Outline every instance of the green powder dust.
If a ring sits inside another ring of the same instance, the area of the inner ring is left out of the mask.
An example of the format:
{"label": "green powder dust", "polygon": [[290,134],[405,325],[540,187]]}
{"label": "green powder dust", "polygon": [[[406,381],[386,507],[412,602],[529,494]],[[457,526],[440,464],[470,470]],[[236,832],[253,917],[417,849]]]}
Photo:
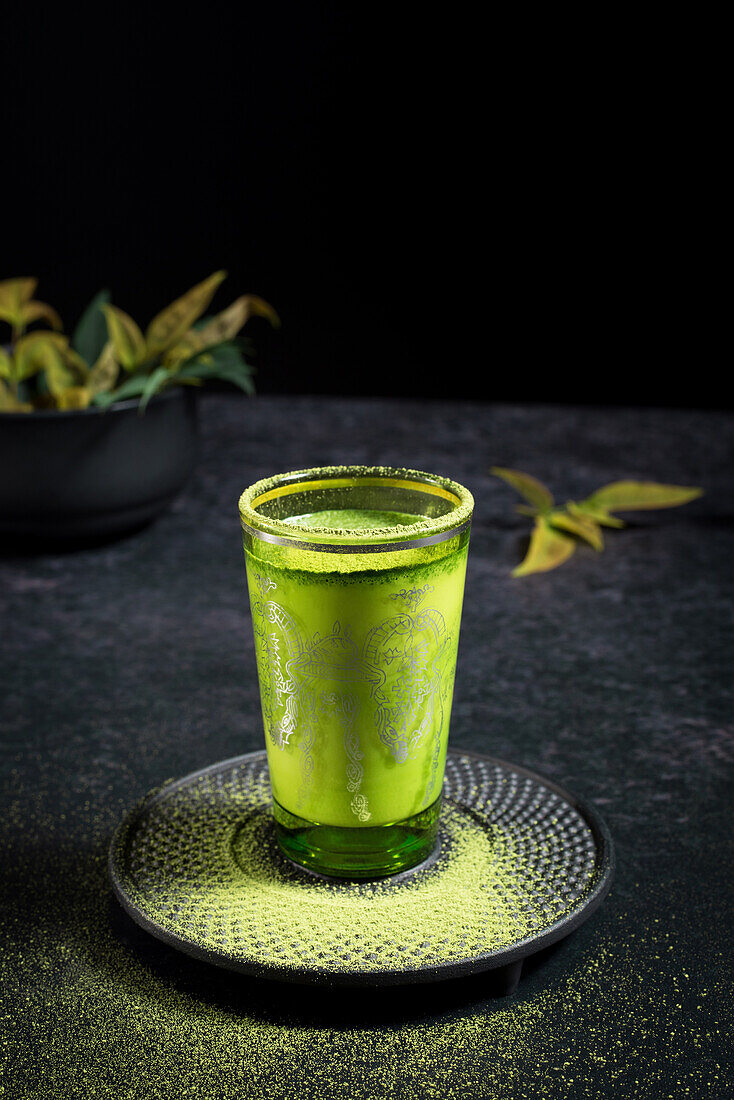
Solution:
{"label": "green powder dust", "polygon": [[[87,860],[75,894],[51,897],[48,927],[18,929],[16,951],[0,958],[7,1013],[0,1051],[5,1061],[4,1096],[27,1099],[113,1097],[123,1100],[296,1100],[555,1100],[560,1097],[716,1097],[729,1095],[734,1077],[709,1054],[731,1030],[731,1011],[722,1021],[719,1007],[729,1004],[725,980],[704,988],[679,971],[662,981],[654,956],[675,946],[675,936],[640,920],[641,911],[620,916],[606,929],[607,939],[592,932],[580,961],[562,961],[526,978],[512,1000],[486,999],[478,982],[457,992],[442,982],[410,997],[402,990],[324,992],[253,981],[180,958],[111,915],[105,887],[103,853]],[[651,1062],[638,1058],[650,1034],[663,1036],[658,1060]],[[641,944],[645,950],[643,967],[637,962]]]}
{"label": "green powder dust", "polygon": [[[594,879],[595,849],[591,832],[571,807],[553,804],[553,819],[508,825],[500,816],[494,821],[473,787],[464,792],[465,803],[446,800],[441,815],[441,853],[434,863],[407,877],[355,884],[316,879],[296,870],[278,853],[270,813],[268,771],[263,753],[165,789],[132,815],[113,848],[115,877],[140,916],[205,959],[220,958],[248,969],[306,970],[318,974],[400,972],[473,961],[511,947],[545,930],[568,913]],[[572,890],[564,877],[562,890],[557,886],[568,858],[565,836],[573,829],[577,870]],[[519,807],[538,796],[534,782],[526,779],[524,788],[507,804]],[[449,757],[448,772],[460,771],[465,757]],[[497,792],[507,786],[497,779]]]}
{"label": "green powder dust", "polygon": [[[119,800],[83,799],[60,815],[42,785],[17,797],[4,815],[0,854],[8,888],[0,920],[0,1092],[2,1100],[310,1100],[564,1100],[622,1097],[626,1100],[716,1100],[734,1095],[734,1073],[720,1053],[734,1047],[734,1017],[727,960],[713,949],[723,913],[715,890],[688,909],[671,905],[685,885],[670,876],[630,885],[627,901],[616,895],[581,930],[525,975],[512,998],[488,997],[484,977],[412,988],[323,990],[255,980],[199,963],[159,943],[128,920],[111,899],[106,867],[108,837],[123,808]],[[697,957],[695,972],[679,962]]]}
{"label": "green powder dust", "polygon": [[[493,842],[485,830],[453,808],[445,809],[444,825],[450,848],[440,868],[417,873],[397,887],[389,882],[355,886],[285,875],[271,845],[271,824],[268,812],[254,814],[236,835],[232,848],[236,863],[231,878],[202,887],[188,879],[176,893],[177,919],[166,923],[172,929],[184,927],[199,945],[213,949],[231,944],[234,956],[278,966],[336,971],[354,968],[364,971],[396,970],[459,960],[522,940],[529,926],[512,885],[511,859],[502,837]],[[171,914],[169,907],[157,909],[162,920]]]}

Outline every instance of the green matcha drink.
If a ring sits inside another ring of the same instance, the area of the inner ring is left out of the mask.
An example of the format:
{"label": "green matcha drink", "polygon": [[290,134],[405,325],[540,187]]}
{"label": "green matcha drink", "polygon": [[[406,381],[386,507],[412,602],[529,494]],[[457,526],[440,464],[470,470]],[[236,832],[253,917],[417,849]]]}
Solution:
{"label": "green matcha drink", "polygon": [[471,495],[457,483],[414,471],[364,467],[328,467],[270,478],[246,490],[240,504],[263,715],[278,838],[282,848],[296,862],[327,873],[362,877],[402,870],[427,857],[435,842],[448,734],[472,505]]}

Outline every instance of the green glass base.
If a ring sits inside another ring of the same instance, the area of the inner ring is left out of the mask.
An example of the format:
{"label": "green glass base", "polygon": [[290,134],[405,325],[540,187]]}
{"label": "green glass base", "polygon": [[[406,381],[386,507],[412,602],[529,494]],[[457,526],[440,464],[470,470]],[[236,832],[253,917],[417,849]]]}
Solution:
{"label": "green glass base", "polygon": [[311,871],[330,876],[357,879],[379,878],[403,872],[421,863],[429,857],[436,847],[441,801],[440,796],[430,807],[402,821],[378,826],[345,827],[317,824],[294,815],[273,799],[273,811],[279,848],[291,861]]}

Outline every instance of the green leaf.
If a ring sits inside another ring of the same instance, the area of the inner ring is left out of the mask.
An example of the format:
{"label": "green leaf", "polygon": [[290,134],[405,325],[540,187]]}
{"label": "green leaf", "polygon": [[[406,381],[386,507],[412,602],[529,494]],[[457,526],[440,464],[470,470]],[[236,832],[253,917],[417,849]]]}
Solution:
{"label": "green leaf", "polygon": [[22,313],[23,307],[32,297],[37,285],[38,279],[30,277],[11,278],[0,281],[0,320],[3,320],[17,328],[23,327]]}
{"label": "green leaf", "polygon": [[0,378],[10,378],[13,372],[11,356],[0,346]]}
{"label": "green leaf", "polygon": [[140,412],[144,411],[151,398],[162,389],[173,378],[171,373],[165,366],[160,366],[153,371],[146,379],[146,384],[142,392],[140,406]]}
{"label": "green leaf", "polygon": [[0,281],[0,304],[11,306],[14,310],[32,298],[39,281],[33,277],[18,277]]}
{"label": "green leaf", "polygon": [[600,507],[595,507],[585,502],[578,503],[570,501],[566,503],[566,510],[572,515],[582,518],[589,518],[602,526],[621,529],[625,527],[625,522],[611,515],[607,510]]}
{"label": "green leaf", "polygon": [[60,352],[50,346],[44,349],[44,355],[43,368],[49,393],[58,398],[65,391],[76,386],[77,380],[74,372],[64,360]]}
{"label": "green leaf", "polygon": [[191,327],[208,306],[217,289],[226,276],[226,271],[218,271],[194,287],[158,314],[149,325],[146,334],[146,342],[151,354],[160,354],[177,343]]}
{"label": "green leaf", "polygon": [[106,288],[96,294],[84,311],[75,329],[71,340],[71,344],[75,351],[91,366],[96,363],[108,341],[107,323],[101,307],[110,302],[110,293]]}
{"label": "green leaf", "polygon": [[74,373],[77,383],[86,386],[90,372],[90,368],[84,359],[75,351],[70,347],[66,347],[63,353],[66,367]]}
{"label": "green leaf", "polygon": [[34,407],[29,403],[19,400],[6,385],[3,379],[0,378],[0,412],[9,412],[18,413],[32,411]]}
{"label": "green leaf", "polygon": [[107,341],[89,374],[87,384],[92,394],[106,393],[113,389],[119,373],[119,366],[115,357],[112,342]]}
{"label": "green leaf", "polygon": [[555,530],[544,517],[538,517],[532,533],[528,550],[523,562],[513,570],[512,577],[518,577],[551,570],[560,565],[573,555],[576,545],[574,539]]}
{"label": "green leaf", "polygon": [[548,521],[554,527],[570,532],[588,543],[597,551],[603,550],[603,537],[600,527],[595,521],[588,517],[571,515],[562,511],[553,511],[548,517]]}
{"label": "green leaf", "polygon": [[655,482],[619,481],[605,486],[593,493],[584,503],[610,511],[643,510],[678,506],[686,503],[702,495],[703,490],[699,488],[660,484]]}
{"label": "green leaf", "polygon": [[185,333],[183,337],[161,354],[163,364],[171,370],[176,371],[180,365],[189,361],[203,351],[205,347],[204,343],[196,329],[192,328]]}
{"label": "green leaf", "polygon": [[91,392],[87,387],[81,386],[71,386],[56,395],[55,406],[59,409],[80,409],[88,407],[92,396]]}
{"label": "green leaf", "polygon": [[17,406],[18,402],[6,385],[2,377],[0,377],[0,412],[17,411]]}
{"label": "green leaf", "polygon": [[118,387],[114,391],[96,394],[92,402],[97,406],[102,407],[108,407],[114,403],[132,398],[140,396],[143,392],[149,376],[144,374],[137,374],[128,378]]}
{"label": "green leaf", "polygon": [[270,305],[261,298],[251,295],[244,295],[237,299],[226,309],[210,320],[204,326],[197,326],[197,330],[201,336],[204,346],[209,346],[232,340],[252,315],[264,317],[276,328],[281,324],[276,312]]}
{"label": "green leaf", "polygon": [[102,304],[101,308],[106,319],[109,337],[112,342],[117,360],[126,370],[131,371],[143,362],[146,356],[146,347],[145,340],[138,326],[130,316],[116,306],[109,304]]}
{"label": "green leaf", "polygon": [[32,300],[23,304],[20,308],[20,316],[21,322],[24,328],[35,321],[44,320],[48,322],[54,330],[60,331],[63,327],[61,319],[56,311],[49,305],[43,302]]}
{"label": "green leaf", "polygon": [[59,333],[47,331],[37,331],[21,337],[14,346],[14,363],[13,367],[16,379],[21,381],[30,377],[42,370],[46,370],[50,363],[54,368],[57,363],[63,364],[64,355],[68,347],[68,338]]}
{"label": "green leaf", "polygon": [[228,343],[209,349],[202,355],[197,355],[182,365],[174,377],[181,380],[194,379],[202,381],[213,380],[225,381],[236,386],[251,395],[255,392],[252,376],[252,368],[244,359],[238,348],[234,345]]}
{"label": "green leaf", "polygon": [[490,472],[505,481],[520,493],[539,513],[546,513],[553,505],[553,496],[545,485],[537,479],[525,473],[516,470],[498,467],[492,467]]}

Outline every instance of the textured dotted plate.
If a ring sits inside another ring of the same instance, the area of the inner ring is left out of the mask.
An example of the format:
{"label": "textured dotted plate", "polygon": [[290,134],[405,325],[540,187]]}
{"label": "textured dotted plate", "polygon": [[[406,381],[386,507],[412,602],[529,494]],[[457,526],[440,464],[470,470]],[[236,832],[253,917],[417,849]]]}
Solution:
{"label": "textured dotted plate", "polygon": [[270,792],[266,752],[253,753],[211,766],[150,793],[121,823],[111,844],[109,866],[114,892],[128,914],[149,933],[192,956],[232,970],[278,980],[331,985],[383,985],[440,980],[492,969],[506,993],[519,981],[523,959],[569,934],[597,908],[611,887],[614,853],[609,832],[595,811],[548,780],[525,769],[470,752],[453,751],[448,754],[438,853],[415,871],[366,883],[320,878],[300,870],[279,854],[270,817]]}

